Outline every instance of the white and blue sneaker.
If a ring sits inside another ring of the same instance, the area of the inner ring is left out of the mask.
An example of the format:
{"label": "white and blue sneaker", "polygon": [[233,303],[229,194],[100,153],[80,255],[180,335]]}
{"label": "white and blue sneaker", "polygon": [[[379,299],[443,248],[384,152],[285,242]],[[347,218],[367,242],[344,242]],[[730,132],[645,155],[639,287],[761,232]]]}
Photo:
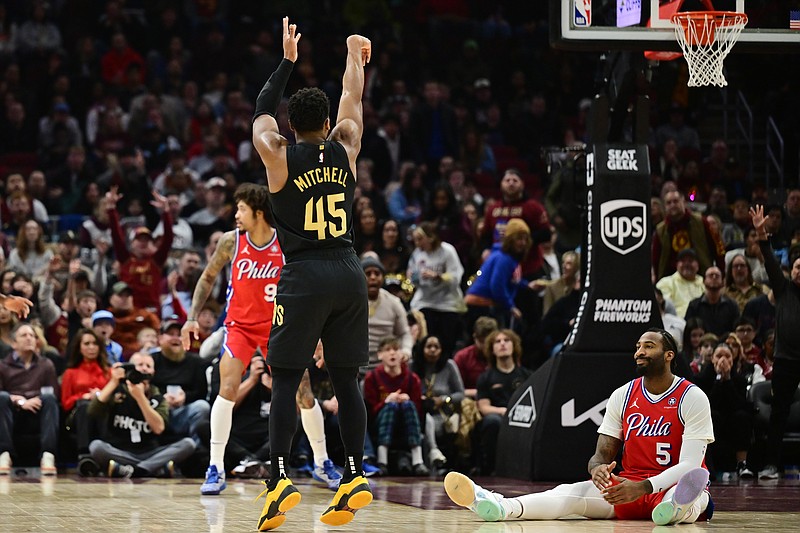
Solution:
{"label": "white and blue sneaker", "polygon": [[466,476],[457,472],[450,472],[445,476],[444,483],[445,491],[453,502],[474,512],[484,520],[492,522],[504,520],[507,515],[501,504],[503,496],[483,488],[476,484]]}
{"label": "white and blue sneaker", "polygon": [[200,490],[202,495],[217,495],[226,488],[225,472],[218,472],[216,465],[210,465],[207,470],[205,479]]}
{"label": "white and blue sneaker", "polygon": [[680,522],[690,511],[693,505],[701,496],[707,487],[709,479],[709,472],[703,468],[695,468],[683,475],[679,480],[672,498],[661,502],[652,510],[652,519],[655,524],[661,526]]}
{"label": "white and blue sneaker", "polygon": [[326,484],[329,489],[333,490],[337,490],[342,477],[332,460],[326,459],[321,466],[316,464],[312,472],[313,479]]}

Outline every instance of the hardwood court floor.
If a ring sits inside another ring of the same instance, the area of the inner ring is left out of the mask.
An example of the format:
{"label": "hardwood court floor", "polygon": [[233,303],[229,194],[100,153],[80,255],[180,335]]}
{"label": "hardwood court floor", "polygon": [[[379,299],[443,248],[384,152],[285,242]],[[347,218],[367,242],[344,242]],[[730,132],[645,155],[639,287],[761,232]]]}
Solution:
{"label": "hardwood court floor", "polygon": [[[154,533],[189,532],[225,533],[254,531],[263,500],[252,502],[263,486],[254,481],[232,481],[220,497],[203,497],[199,495],[200,480],[130,480],[84,479],[71,475],[61,475],[54,479],[39,479],[32,468],[30,476],[0,477],[0,532],[150,532]],[[441,480],[402,478],[371,479],[376,502],[357,514],[350,524],[329,530],[346,532],[361,531],[392,533],[448,533],[581,532],[653,532],[745,531],[753,529],[794,532],[800,530],[800,481],[734,483],[711,486],[718,511],[711,522],[682,526],[678,528],[656,527],[650,522],[584,520],[486,523],[468,511],[454,506],[443,491]],[[310,480],[295,479],[304,499],[299,506],[289,512],[286,523],[277,530],[283,532],[324,532],[330,529],[317,519],[327,506],[333,493]],[[495,478],[477,480],[482,484],[509,495],[544,490],[554,485]]]}

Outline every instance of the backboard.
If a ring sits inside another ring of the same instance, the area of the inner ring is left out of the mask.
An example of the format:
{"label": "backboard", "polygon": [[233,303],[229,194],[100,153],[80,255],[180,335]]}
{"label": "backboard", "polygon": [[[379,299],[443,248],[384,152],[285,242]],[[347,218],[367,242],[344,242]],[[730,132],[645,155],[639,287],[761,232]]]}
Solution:
{"label": "backboard", "polygon": [[551,44],[556,48],[568,50],[595,50],[599,52],[607,50],[665,50],[680,51],[670,21],[672,14],[679,11],[709,10],[711,4],[716,11],[738,11],[747,14],[749,21],[731,52],[765,52],[800,53],[800,1],[794,0],[550,0],[550,32]]}

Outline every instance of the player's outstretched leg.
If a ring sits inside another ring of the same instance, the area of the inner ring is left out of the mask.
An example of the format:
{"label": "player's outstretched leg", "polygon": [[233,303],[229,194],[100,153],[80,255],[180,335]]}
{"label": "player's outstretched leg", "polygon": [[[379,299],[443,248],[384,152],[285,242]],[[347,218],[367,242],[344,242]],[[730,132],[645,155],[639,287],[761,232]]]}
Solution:
{"label": "player's outstretched leg", "polygon": [[339,526],[349,523],[354,517],[355,512],[371,503],[373,499],[369,483],[363,475],[354,477],[350,482],[340,484],[336,493],[326,511],[320,516],[320,521],[331,526]]}
{"label": "player's outstretched leg", "polygon": [[505,519],[506,513],[501,504],[502,495],[487,490],[474,483],[469,477],[457,472],[450,472],[445,476],[444,483],[445,490],[452,501],[458,505],[468,508],[487,521],[500,521]]}
{"label": "player's outstretched leg", "polygon": [[266,531],[275,529],[284,523],[286,519],[285,513],[297,505],[301,499],[301,495],[288,478],[284,477],[278,477],[266,483],[266,489],[255,500],[265,495],[266,499],[259,519],[258,526],[258,531]]}
{"label": "player's outstretched leg", "polygon": [[658,525],[665,525],[677,523],[684,519],[691,510],[693,506],[703,495],[708,483],[709,477],[708,470],[701,468],[695,468],[683,475],[676,486],[673,495],[656,506],[652,512],[652,521]]}

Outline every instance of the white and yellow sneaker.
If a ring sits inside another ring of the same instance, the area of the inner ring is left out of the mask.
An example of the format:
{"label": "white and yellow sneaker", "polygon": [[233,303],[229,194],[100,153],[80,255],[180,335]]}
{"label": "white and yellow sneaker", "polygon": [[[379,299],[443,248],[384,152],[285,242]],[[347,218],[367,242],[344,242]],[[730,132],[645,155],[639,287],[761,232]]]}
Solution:
{"label": "white and yellow sneaker", "polygon": [[474,483],[469,477],[457,472],[450,472],[445,476],[444,483],[445,491],[453,502],[474,512],[484,520],[493,522],[504,520],[507,515],[501,504],[503,496],[499,494],[485,489]]}

